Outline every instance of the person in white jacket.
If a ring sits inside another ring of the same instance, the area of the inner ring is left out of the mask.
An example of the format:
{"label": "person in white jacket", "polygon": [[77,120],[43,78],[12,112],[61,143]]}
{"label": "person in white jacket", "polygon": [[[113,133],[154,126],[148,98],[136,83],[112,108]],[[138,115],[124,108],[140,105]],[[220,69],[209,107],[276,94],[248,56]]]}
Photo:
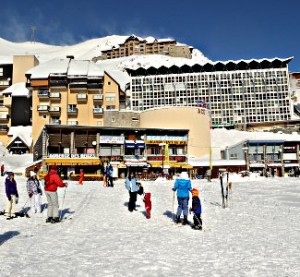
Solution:
{"label": "person in white jacket", "polygon": [[41,189],[39,180],[38,180],[35,172],[31,171],[30,172],[30,176],[27,181],[27,190],[28,194],[31,199],[31,213],[40,213],[41,211],[41,205],[40,200],[42,193],[42,189]]}

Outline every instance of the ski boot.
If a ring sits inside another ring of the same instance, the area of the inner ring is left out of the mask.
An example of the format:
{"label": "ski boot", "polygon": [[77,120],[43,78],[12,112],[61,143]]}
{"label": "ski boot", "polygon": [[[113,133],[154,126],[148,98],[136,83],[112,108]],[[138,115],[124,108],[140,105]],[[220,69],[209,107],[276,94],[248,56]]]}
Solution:
{"label": "ski boot", "polygon": [[182,224],[185,225],[188,223],[187,216],[184,216],[184,219]]}
{"label": "ski boot", "polygon": [[51,223],[53,219],[52,217],[48,217],[46,220],[46,223]]}

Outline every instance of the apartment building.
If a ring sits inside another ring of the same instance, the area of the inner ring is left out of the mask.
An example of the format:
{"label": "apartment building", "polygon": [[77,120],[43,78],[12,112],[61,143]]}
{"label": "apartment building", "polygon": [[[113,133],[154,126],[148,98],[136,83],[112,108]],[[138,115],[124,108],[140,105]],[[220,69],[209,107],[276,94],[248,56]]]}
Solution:
{"label": "apartment building", "polygon": [[154,107],[177,106],[194,106],[206,104],[209,108],[213,127],[240,127],[246,130],[248,126],[254,127],[270,123],[274,124],[291,120],[292,113],[291,106],[288,64],[292,58],[284,59],[276,59],[248,60],[234,61],[188,65],[155,68],[155,67],[132,69],[128,69],[131,79],[130,87],[131,91],[131,109],[135,111],[143,111]]}
{"label": "apartment building", "polygon": [[96,57],[93,59],[94,61],[101,60],[112,59],[116,58],[129,56],[134,55],[140,55],[157,54],[166,55],[170,56],[177,57],[191,58],[192,47],[182,44],[177,44],[176,40],[170,39],[158,39],[150,37],[144,39],[133,35],[127,38],[123,43],[101,51],[101,56]]}

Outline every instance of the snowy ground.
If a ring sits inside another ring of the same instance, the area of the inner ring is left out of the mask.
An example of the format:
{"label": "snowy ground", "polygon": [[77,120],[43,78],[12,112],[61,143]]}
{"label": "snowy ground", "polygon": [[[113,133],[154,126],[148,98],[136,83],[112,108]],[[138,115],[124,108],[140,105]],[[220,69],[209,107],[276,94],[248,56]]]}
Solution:
{"label": "snowy ground", "polygon": [[[200,189],[203,211],[204,231],[193,230],[188,226],[177,226],[172,222],[173,212],[176,208],[173,202],[172,181],[163,182],[142,182],[146,192],[152,192],[152,218],[148,220],[144,214],[144,204],[139,196],[137,212],[129,213],[127,209],[128,194],[124,187],[124,180],[118,180],[113,188],[104,188],[100,182],[85,182],[84,186],[80,186],[73,182],[69,182],[63,207],[64,221],[58,224],[45,224],[47,209],[40,215],[35,214],[30,218],[19,218],[7,221],[4,216],[0,216],[0,276],[234,276],[300,276],[300,223],[300,180],[296,178],[231,178],[234,182],[232,198],[227,209],[220,207],[221,201],[220,185],[217,179],[210,183],[204,180],[192,180],[193,186]],[[20,194],[20,210],[27,199],[25,191],[25,178],[16,176]],[[0,193],[0,202],[3,209],[4,197],[3,185]],[[59,190],[59,200],[62,205],[64,189]],[[41,203],[47,202],[44,195]],[[1,176],[0,183],[5,181]]]}

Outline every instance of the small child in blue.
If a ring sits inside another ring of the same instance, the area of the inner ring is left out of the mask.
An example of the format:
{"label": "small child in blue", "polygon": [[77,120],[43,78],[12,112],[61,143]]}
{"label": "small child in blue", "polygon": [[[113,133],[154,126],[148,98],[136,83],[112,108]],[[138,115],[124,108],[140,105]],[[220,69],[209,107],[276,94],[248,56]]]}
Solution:
{"label": "small child in blue", "polygon": [[202,230],[202,221],[201,217],[202,209],[201,202],[199,196],[199,192],[197,189],[193,188],[191,192],[192,192],[192,206],[190,209],[194,214],[193,218],[194,224],[193,228],[197,230]]}

